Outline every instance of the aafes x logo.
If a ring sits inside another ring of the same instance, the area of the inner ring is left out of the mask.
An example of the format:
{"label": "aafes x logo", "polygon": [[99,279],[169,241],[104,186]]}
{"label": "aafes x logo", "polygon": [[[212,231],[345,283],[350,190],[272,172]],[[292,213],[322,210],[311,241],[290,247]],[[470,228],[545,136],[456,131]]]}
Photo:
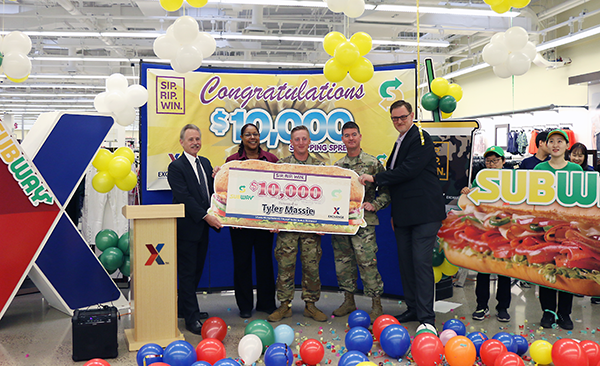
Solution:
{"label": "aafes x logo", "polygon": [[169,153],[168,155],[171,160],[171,161],[175,161],[180,155],[179,153],[175,154]]}
{"label": "aafes x logo", "polygon": [[339,213],[340,207],[333,207],[334,210],[333,215],[339,215]]}
{"label": "aafes x logo", "polygon": [[160,243],[155,247],[151,244],[146,244],[147,249],[148,249],[151,254],[145,265],[146,266],[152,265],[155,261],[159,265],[164,265],[165,263],[159,254],[163,247],[164,247],[164,243]]}

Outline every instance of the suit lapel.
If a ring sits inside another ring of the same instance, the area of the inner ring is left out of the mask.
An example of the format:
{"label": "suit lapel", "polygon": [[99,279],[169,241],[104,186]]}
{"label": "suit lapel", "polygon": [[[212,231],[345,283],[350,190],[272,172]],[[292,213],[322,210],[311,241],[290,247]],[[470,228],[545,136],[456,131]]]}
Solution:
{"label": "suit lapel", "polygon": [[[412,139],[414,139],[414,134],[417,127],[413,124],[407,132],[400,146],[395,162],[396,167],[405,158],[408,152]],[[389,159],[387,169],[392,169],[395,167],[391,167],[391,160],[397,145],[397,142],[396,142],[392,151],[392,154]]]}

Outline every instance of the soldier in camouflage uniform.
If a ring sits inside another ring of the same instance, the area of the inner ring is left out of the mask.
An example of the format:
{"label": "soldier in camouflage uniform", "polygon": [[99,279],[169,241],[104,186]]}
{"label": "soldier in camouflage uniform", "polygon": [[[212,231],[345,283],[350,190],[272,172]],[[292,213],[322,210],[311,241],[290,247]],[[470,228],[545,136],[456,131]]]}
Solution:
{"label": "soldier in camouflage uniform", "polygon": [[[379,222],[376,212],[388,206],[390,202],[389,191],[387,187],[381,187],[378,193],[375,184],[370,183],[365,186],[364,209],[364,218],[368,227],[358,229],[357,235],[332,235],[332,244],[334,252],[337,278],[339,286],[345,293],[345,299],[342,305],[332,313],[336,316],[344,316],[356,310],[354,295],[357,290],[358,271],[357,265],[360,271],[365,294],[372,298],[371,323],[383,313],[380,296],[383,292],[383,283],[377,267],[377,259],[376,254],[378,250],[375,234],[375,227]],[[354,122],[346,122],[342,128],[342,140],[347,149],[347,155],[334,164],[337,166],[355,171],[358,175],[367,174],[374,175],[384,170],[383,165],[373,156],[362,151],[360,144],[362,136],[358,125]]]}
{"label": "soldier in camouflage uniform", "polygon": [[[277,298],[281,303],[280,307],[269,316],[267,320],[273,322],[292,316],[291,303],[294,296],[294,278],[297,252],[300,245],[302,269],[302,298],[306,304],[304,312],[304,316],[312,318],[323,323],[327,318],[325,314],[315,306],[315,302],[319,300],[321,287],[319,272],[319,263],[322,255],[321,242],[321,236],[317,234],[292,232],[280,232],[277,237],[276,245],[274,253],[278,263],[277,292]],[[325,165],[308,154],[308,148],[311,142],[308,129],[304,126],[298,126],[292,129],[290,143],[294,149],[293,154],[278,161],[281,163],[300,164],[309,165]]]}

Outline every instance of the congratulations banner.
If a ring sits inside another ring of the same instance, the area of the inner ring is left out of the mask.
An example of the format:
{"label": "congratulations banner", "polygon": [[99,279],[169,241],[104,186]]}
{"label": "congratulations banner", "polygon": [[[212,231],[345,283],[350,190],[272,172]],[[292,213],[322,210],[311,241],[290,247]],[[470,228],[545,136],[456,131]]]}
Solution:
{"label": "congratulations banner", "polygon": [[375,75],[369,82],[362,84],[354,82],[350,77],[339,83],[328,82],[322,74],[322,69],[306,70],[257,70],[203,69],[182,75],[160,65],[142,64],[143,78],[149,93],[147,108],[147,123],[142,125],[142,155],[146,154],[146,164],[142,165],[146,191],[168,190],[167,167],[182,151],[179,141],[180,130],[185,124],[192,123],[199,126],[202,134],[202,147],[200,154],[209,158],[213,166],[222,165],[228,156],[236,152],[241,141],[240,130],[245,123],[255,123],[260,129],[261,148],[281,158],[290,155],[289,147],[290,131],[294,126],[303,125],[309,127],[312,143],[309,151],[318,159],[330,166],[344,155],[345,147],[341,141],[341,127],[345,122],[354,121],[360,126],[363,134],[362,146],[365,151],[385,161],[397,137],[397,133],[389,117],[389,107],[395,100],[404,99],[416,105],[415,87],[416,83],[414,62],[375,68]]}
{"label": "congratulations banner", "polygon": [[364,188],[358,181],[358,175],[353,171],[333,166],[322,166],[283,164],[276,164],[255,160],[229,162],[221,167],[215,178],[215,192],[211,201],[211,208],[209,212],[219,217],[222,223],[227,226],[307,232],[354,234],[364,222],[361,206],[364,196]]}
{"label": "congratulations banner", "polygon": [[523,170],[500,170],[484,169],[477,174],[476,181],[480,188],[460,197],[459,202],[462,211],[451,211],[438,234],[443,245],[446,257],[454,264],[484,273],[496,273],[564,291],[591,296],[600,296],[600,191],[597,172],[583,172]]}

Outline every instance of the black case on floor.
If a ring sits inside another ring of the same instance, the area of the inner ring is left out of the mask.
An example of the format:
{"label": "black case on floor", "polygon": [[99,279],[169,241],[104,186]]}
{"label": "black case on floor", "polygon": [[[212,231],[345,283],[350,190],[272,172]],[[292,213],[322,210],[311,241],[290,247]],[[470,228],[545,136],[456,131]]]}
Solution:
{"label": "black case on floor", "polygon": [[114,358],[118,356],[117,330],[118,328],[117,317],[118,315],[116,307],[103,307],[105,308],[90,310],[75,310],[72,320],[72,336],[73,351],[72,360],[79,361],[89,360],[95,358]]}

